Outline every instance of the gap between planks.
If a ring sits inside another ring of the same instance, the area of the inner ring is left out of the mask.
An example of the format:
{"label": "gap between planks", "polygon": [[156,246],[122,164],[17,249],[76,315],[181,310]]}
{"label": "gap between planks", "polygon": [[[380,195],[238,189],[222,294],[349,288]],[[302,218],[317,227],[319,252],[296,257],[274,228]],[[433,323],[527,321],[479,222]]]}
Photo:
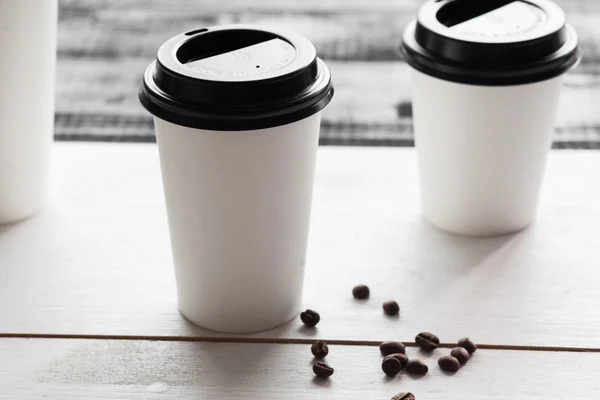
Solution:
{"label": "gap between planks", "polygon": [[[0,333],[0,339],[7,338],[32,339],[68,339],[91,340],[113,340],[183,342],[233,343],[270,344],[312,344],[316,339],[272,338],[230,337],[196,337],[162,336],[118,335],[91,335],[69,334],[37,334],[15,333]],[[600,348],[557,347],[549,346],[507,345],[483,344],[477,344],[478,349],[490,350],[556,352],[587,353],[600,353]],[[326,342],[331,345],[354,346],[378,346],[382,343],[378,341],[354,340],[336,340],[318,339]],[[455,343],[440,343],[439,348],[453,348],[457,346]],[[417,347],[414,342],[402,342],[408,347]]]}

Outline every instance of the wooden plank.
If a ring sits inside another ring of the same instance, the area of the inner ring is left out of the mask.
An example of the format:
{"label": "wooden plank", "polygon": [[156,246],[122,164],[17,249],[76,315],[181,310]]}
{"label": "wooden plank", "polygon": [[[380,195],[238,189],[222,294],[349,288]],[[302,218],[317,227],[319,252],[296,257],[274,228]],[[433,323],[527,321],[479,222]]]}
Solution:
{"label": "wooden plank", "polygon": [[[196,0],[154,0],[150,3],[144,0],[60,0],[61,9],[69,13],[75,13],[116,12],[124,14],[155,14],[172,15],[208,13],[235,11],[308,11],[324,11],[337,12],[341,10],[349,12],[361,12],[375,10],[382,10],[387,11],[402,10],[408,7],[417,7],[421,4],[421,0],[374,0],[367,2],[356,0],[288,0],[284,1],[274,0],[239,0],[235,2],[225,2],[217,0],[204,0],[200,3]],[[594,7],[594,3],[590,1],[589,7]]]}
{"label": "wooden plank", "polygon": [[[60,59],[58,71],[56,133],[58,138],[69,139],[81,136],[92,138],[123,137],[130,140],[154,141],[153,127],[150,116],[139,104],[137,93],[143,71],[149,60],[142,58],[115,59],[109,63],[99,59]],[[335,143],[359,142],[364,139],[385,144],[389,141],[399,142],[412,140],[412,123],[410,103],[410,71],[406,64],[398,62],[329,62],[336,89],[335,99],[323,112],[323,137]],[[564,90],[561,100],[555,139],[557,143],[577,141],[595,143],[600,147],[600,114],[596,111],[600,100],[600,76],[581,72],[566,74]]]}
{"label": "wooden plank", "polygon": [[[372,0],[368,2],[356,0],[241,0],[234,2],[224,2],[216,0],[203,0],[201,4],[196,0],[153,0],[151,4],[145,0],[60,0],[61,9],[71,12],[87,12],[101,10],[114,9],[124,13],[152,13],[179,14],[205,12],[232,11],[251,11],[255,10],[278,11],[329,11],[334,12],[347,11],[361,12],[375,10],[381,10],[389,12],[400,10],[410,7],[417,7],[423,4],[424,0]],[[589,12],[600,11],[600,5],[595,0],[557,0],[558,4],[567,12],[580,11],[585,11]]]}
{"label": "wooden plank", "polygon": [[[468,334],[483,344],[600,348],[600,299],[596,294],[600,283],[600,253],[596,250],[600,227],[600,160],[594,152],[551,152],[538,222],[529,230],[513,236],[485,239],[472,239],[443,234],[423,222],[419,214],[415,151],[395,148],[326,148],[320,149],[315,190],[304,299],[305,307],[317,309],[323,317],[316,331],[305,331],[298,320],[275,330],[248,337],[278,339],[325,338],[329,340],[377,341],[395,338],[410,342],[419,331],[432,330],[448,343]],[[55,144],[51,200],[45,212],[20,224],[0,228],[0,333],[41,334],[116,335],[160,337],[232,337],[196,328],[178,314],[156,145]],[[372,297],[366,304],[353,301],[350,291],[360,281],[371,285]],[[401,318],[384,318],[380,303],[393,298],[401,304]]]}
{"label": "wooden plank", "polygon": [[165,40],[177,34],[203,26],[238,23],[248,23],[281,27],[293,30],[309,38],[315,45],[320,56],[328,60],[372,60],[387,61],[400,59],[397,51],[400,34],[403,29],[414,16],[416,10],[411,9],[397,15],[379,12],[355,13],[342,12],[338,13],[320,12],[294,13],[270,11],[260,12],[229,12],[207,13],[203,11],[182,14],[124,13],[114,10],[96,13],[93,18],[87,15],[65,16],[59,25],[59,57],[79,57],[111,59],[121,57],[142,56],[150,59],[155,56],[158,48]]}
{"label": "wooden plank", "polygon": [[332,346],[327,360],[336,371],[329,380],[315,379],[311,369],[312,356],[308,345],[292,345],[86,340],[42,340],[2,339],[0,343],[0,395],[4,399],[58,400],[77,399],[197,399],[201,398],[254,399],[389,399],[398,392],[410,391],[420,400],[498,400],[502,399],[529,400],[553,399],[586,400],[597,398],[600,385],[596,379],[600,364],[600,357],[594,353],[571,353],[479,350],[467,364],[454,375],[443,373],[436,364],[438,356],[448,353],[448,349],[438,350],[430,355],[424,355],[413,349],[408,350],[409,357],[419,357],[429,364],[430,371],[425,377],[416,377],[403,373],[394,378],[387,378],[380,369],[381,357],[376,347]]}

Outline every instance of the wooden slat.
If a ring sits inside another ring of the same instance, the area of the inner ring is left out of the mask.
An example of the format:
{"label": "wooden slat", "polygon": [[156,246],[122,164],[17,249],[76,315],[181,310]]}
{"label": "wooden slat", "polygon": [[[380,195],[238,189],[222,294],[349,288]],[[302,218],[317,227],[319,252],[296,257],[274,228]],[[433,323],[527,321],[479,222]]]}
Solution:
{"label": "wooden slat", "polygon": [[[149,59],[155,56],[158,48],[165,40],[181,32],[219,24],[248,23],[280,27],[293,30],[307,37],[314,43],[320,57],[327,60],[374,61],[394,61],[402,58],[398,51],[402,32],[418,11],[418,4],[403,0],[403,8],[394,12],[382,11],[370,6],[361,12],[351,12],[345,6],[328,12],[309,8],[305,11],[279,10],[275,7],[261,11],[241,9],[230,11],[223,9],[212,11],[197,7],[190,10],[171,6],[167,8],[158,6],[124,9],[117,3],[110,7],[75,13],[63,8],[59,29],[59,57],[76,57],[109,59],[141,56]],[[600,62],[599,40],[600,28],[596,22],[600,13],[600,6],[596,12],[591,12],[581,7],[569,13],[569,21],[577,29],[584,65],[594,65],[597,69]]]}
{"label": "wooden slat", "polygon": [[[57,137],[68,138],[78,135],[101,138],[108,136],[134,138],[153,138],[153,129],[150,115],[140,106],[137,96],[141,76],[149,61],[143,58],[127,58],[110,61],[85,59],[63,59],[59,61],[57,93]],[[323,136],[340,141],[365,138],[377,141],[393,140],[399,141],[412,139],[412,124],[410,104],[410,71],[406,64],[398,62],[329,62],[336,89],[334,100],[324,111],[323,120],[324,129]],[[566,75],[557,124],[556,141],[588,141],[600,144],[600,113],[596,112],[600,100],[600,74],[572,73]]]}
{"label": "wooden slat", "polygon": [[387,61],[400,59],[397,51],[402,30],[414,16],[416,9],[411,9],[399,14],[368,11],[367,13],[348,13],[340,9],[340,13],[318,12],[296,13],[270,11],[260,12],[219,12],[213,14],[198,10],[194,13],[172,15],[161,13],[123,13],[116,9],[111,9],[91,15],[67,15],[59,23],[59,57],[77,57],[112,59],[120,57],[142,56],[148,58],[156,56],[157,49],[167,39],[181,32],[218,24],[249,23],[281,27],[293,30],[309,38],[315,45],[320,56],[327,60],[372,60]]}
{"label": "wooden slat", "polygon": [[[235,11],[263,10],[300,11],[329,11],[333,12],[348,11],[361,12],[375,10],[380,10],[391,12],[404,9],[408,7],[418,7],[426,0],[372,0],[367,2],[356,0],[239,0],[234,3],[215,0],[204,0],[200,2],[196,0],[153,0],[151,4],[145,0],[59,0],[61,8],[76,12],[81,12],[106,9],[116,9],[122,12],[152,12],[170,14],[197,13],[203,11],[209,12],[234,10]],[[579,11],[585,11],[589,12],[600,11],[600,4],[593,0],[555,0],[559,5],[568,12]]]}
{"label": "wooden slat", "polygon": [[[600,299],[596,293],[600,283],[600,253],[597,249],[600,226],[600,160],[594,152],[551,152],[538,222],[529,230],[514,236],[474,240],[441,233],[423,222],[419,214],[415,151],[385,148],[321,148],[318,163],[305,286],[305,306],[321,311],[322,321],[314,332],[303,330],[298,320],[275,330],[250,337],[271,339],[319,337],[334,340],[378,341],[394,338],[410,342],[419,331],[432,330],[445,342],[452,342],[467,334],[484,344],[600,348]],[[26,222],[0,229],[0,333],[114,335],[180,337],[224,337],[190,325],[178,313],[156,146],[148,145],[70,144],[55,144],[51,201],[45,212]],[[366,304],[354,301],[350,293],[354,284],[361,282],[371,285],[372,297]],[[401,305],[400,319],[386,318],[381,311],[382,301],[395,298]]]}
{"label": "wooden slat", "polygon": [[336,371],[328,381],[315,378],[311,370],[312,356],[308,345],[289,345],[83,340],[30,340],[2,339],[0,343],[0,395],[4,400],[25,399],[37,400],[98,399],[248,399],[389,399],[400,391],[412,391],[418,400],[498,400],[502,399],[529,400],[554,399],[587,400],[596,398],[600,387],[596,376],[600,366],[600,357],[594,353],[531,352],[479,350],[461,371],[453,375],[443,373],[436,364],[437,358],[450,350],[439,350],[430,355],[423,355],[410,348],[408,352],[409,357],[420,357],[429,364],[430,372],[422,378],[403,373],[394,379],[385,377],[380,368],[381,357],[377,347],[331,346],[327,360]]}
{"label": "wooden slat", "polygon": [[[61,9],[73,13],[86,13],[111,10],[126,14],[133,14],[142,12],[146,14],[151,13],[170,15],[209,13],[232,11],[251,11],[255,10],[278,11],[330,11],[337,12],[341,10],[351,12],[363,12],[367,10],[383,10],[387,11],[402,10],[408,7],[418,7],[420,0],[372,0],[368,2],[356,0],[288,0],[284,1],[274,0],[240,0],[233,2],[214,0],[163,0],[154,0],[150,3],[144,0],[60,0]],[[594,3],[590,2],[589,7],[594,8]]]}

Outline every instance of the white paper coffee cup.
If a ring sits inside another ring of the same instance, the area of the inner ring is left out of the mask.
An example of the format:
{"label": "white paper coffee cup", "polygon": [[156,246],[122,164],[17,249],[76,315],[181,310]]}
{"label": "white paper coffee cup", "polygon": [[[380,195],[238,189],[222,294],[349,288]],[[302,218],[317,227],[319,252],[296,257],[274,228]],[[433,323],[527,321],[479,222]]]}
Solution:
{"label": "white paper coffee cup", "polygon": [[311,205],[314,171],[321,112],[333,95],[329,72],[307,40],[289,32],[242,25],[214,27],[177,36],[161,46],[157,61],[147,70],[140,96],[143,105],[154,115],[176,276],[180,311],[192,322],[208,329],[232,333],[261,331],[281,325],[295,316],[300,310]]}
{"label": "white paper coffee cup", "polygon": [[48,165],[54,125],[54,94],[56,47],[57,1],[53,0],[42,1],[34,0],[0,0],[0,53],[2,57],[0,66],[0,224],[15,222],[35,214],[45,204],[48,182]]}
{"label": "white paper coffee cup", "polygon": [[468,0],[429,1],[420,11],[417,20],[410,24],[403,36],[403,52],[412,69],[413,81],[413,117],[418,158],[423,212],[426,219],[443,230],[466,235],[498,235],[518,231],[530,225],[535,217],[540,187],[551,142],[563,74],[579,61],[576,32],[568,25],[561,9],[547,0],[473,2]]}

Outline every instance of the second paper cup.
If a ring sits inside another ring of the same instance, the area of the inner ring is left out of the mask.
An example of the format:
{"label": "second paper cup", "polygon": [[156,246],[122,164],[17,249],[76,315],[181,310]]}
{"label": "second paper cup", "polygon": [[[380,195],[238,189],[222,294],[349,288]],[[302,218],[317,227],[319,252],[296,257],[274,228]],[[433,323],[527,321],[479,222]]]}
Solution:
{"label": "second paper cup", "polygon": [[423,214],[435,226],[454,233],[479,236],[507,234],[523,229],[534,221],[548,151],[551,143],[563,74],[578,63],[577,34],[566,22],[565,14],[557,5],[548,0],[510,1],[431,0],[421,8],[416,20],[404,31],[402,50],[413,74],[413,110],[415,138],[418,155]]}

